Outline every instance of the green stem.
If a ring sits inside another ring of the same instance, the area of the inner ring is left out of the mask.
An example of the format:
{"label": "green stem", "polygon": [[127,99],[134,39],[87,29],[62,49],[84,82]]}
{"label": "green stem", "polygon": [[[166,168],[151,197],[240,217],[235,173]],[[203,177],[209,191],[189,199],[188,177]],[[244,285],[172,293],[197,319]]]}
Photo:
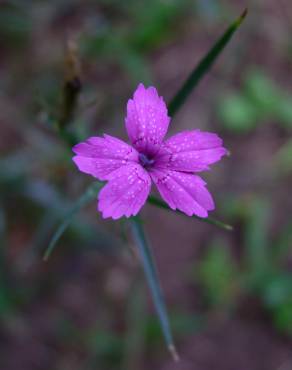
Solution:
{"label": "green stem", "polygon": [[[206,223],[211,224],[229,231],[231,231],[233,230],[233,226],[230,225],[210,217],[204,218],[194,215],[192,217],[197,219],[201,221]],[[166,203],[157,198],[153,196],[149,196],[148,199],[148,203],[159,207],[165,209],[169,211],[173,211]],[[185,215],[184,213],[178,210],[175,211],[179,213]]]}
{"label": "green stem", "polygon": [[235,32],[241,24],[247,14],[247,10],[246,8],[239,18],[231,24],[206,55],[198,64],[191,73],[177,93],[171,101],[168,106],[168,111],[170,116],[173,117],[175,114],[183,104],[192,91],[198,84],[202,78],[206,73],[212,66],[231,38]]}
{"label": "green stem", "polygon": [[152,255],[150,247],[148,244],[140,218],[136,216],[129,219],[134,239],[138,248],[145,274],[153,299],[154,304],[159,318],[163,334],[168,348],[175,361],[179,361],[179,358],[174,345],[167,312],[163,297],[161,288],[154,259]]}

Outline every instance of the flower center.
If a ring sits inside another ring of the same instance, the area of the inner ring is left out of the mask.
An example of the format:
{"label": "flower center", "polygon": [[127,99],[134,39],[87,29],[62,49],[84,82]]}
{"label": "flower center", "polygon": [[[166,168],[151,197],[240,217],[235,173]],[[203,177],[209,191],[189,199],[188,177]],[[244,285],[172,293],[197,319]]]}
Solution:
{"label": "flower center", "polygon": [[149,167],[151,167],[154,163],[155,162],[154,159],[147,158],[149,157],[142,153],[139,153],[139,162],[144,168]]}

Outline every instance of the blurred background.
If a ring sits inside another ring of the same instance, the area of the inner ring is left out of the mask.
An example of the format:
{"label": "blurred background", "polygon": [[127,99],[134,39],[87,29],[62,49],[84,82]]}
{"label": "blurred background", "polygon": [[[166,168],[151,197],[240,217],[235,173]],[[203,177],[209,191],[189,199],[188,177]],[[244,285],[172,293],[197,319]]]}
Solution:
{"label": "blurred background", "polygon": [[[292,219],[292,136],[292,5],[290,0],[140,0],[53,0],[47,1],[13,0],[0,2],[0,274],[0,369],[7,370],[140,370],[152,368],[163,370],[292,370]],[[126,103],[139,82],[155,85],[168,102],[200,59],[230,23],[248,6],[248,16],[212,69],[172,121],[170,133],[196,128],[218,132],[232,155],[225,158],[208,173],[203,174],[218,206],[212,215],[233,225],[234,231],[230,232],[148,205],[143,208],[142,215],[157,263],[181,362],[175,365],[167,352],[139,262],[131,251],[134,247],[126,222],[102,220],[93,201],[75,217],[48,262],[43,262],[42,256],[55,230],[72,205],[93,180],[78,172],[71,160],[72,154],[61,130],[56,131],[56,122],[61,122],[68,132],[83,138],[106,133],[126,139],[124,120]],[[73,74],[77,105],[75,110],[64,112],[64,84]]]}

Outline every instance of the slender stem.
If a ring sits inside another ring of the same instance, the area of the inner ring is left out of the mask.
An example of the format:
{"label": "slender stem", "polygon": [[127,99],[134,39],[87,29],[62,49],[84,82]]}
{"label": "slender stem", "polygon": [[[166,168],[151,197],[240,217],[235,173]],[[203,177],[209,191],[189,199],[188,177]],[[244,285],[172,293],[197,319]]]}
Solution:
{"label": "slender stem", "polygon": [[231,24],[206,55],[198,64],[194,69],[171,101],[168,106],[168,111],[170,116],[173,117],[183,104],[192,91],[197,85],[206,73],[212,66],[217,59],[220,54],[244,19],[248,13],[246,8],[241,15],[236,21]]}
{"label": "slender stem", "polygon": [[145,274],[150,290],[152,294],[153,300],[161,325],[164,337],[168,348],[174,360],[178,362],[179,357],[176,351],[173,340],[166,308],[164,301],[155,263],[152,253],[147,241],[140,218],[137,216],[130,218],[130,223],[134,239],[138,248]]}
{"label": "slender stem", "polygon": [[[204,218],[194,215],[192,217],[197,219],[201,221],[206,223],[211,224],[229,231],[231,231],[233,230],[233,226],[230,225],[210,217]],[[169,211],[173,211],[166,203],[159,199],[153,196],[149,196],[148,199],[148,203],[159,207],[165,209]],[[185,215],[184,213],[178,210],[175,211],[179,213],[180,214]]]}

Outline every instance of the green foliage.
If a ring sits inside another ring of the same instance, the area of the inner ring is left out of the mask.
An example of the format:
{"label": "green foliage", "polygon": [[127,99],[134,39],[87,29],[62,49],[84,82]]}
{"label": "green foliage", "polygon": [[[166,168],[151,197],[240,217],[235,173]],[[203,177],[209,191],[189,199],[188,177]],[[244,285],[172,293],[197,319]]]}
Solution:
{"label": "green foliage", "polygon": [[[218,227],[226,230],[230,231],[234,228],[232,226],[224,223],[218,220],[211,217],[202,218],[195,215],[191,216],[196,219],[209,224],[214,225]],[[151,204],[160,208],[165,209],[169,211],[173,211],[171,209],[165,202],[154,196],[149,196],[147,201]],[[180,214],[184,215],[183,213],[177,210],[176,212]]]}
{"label": "green foliage", "polygon": [[225,94],[220,98],[218,106],[218,113],[223,125],[226,129],[238,134],[250,132],[256,127],[262,124],[267,120],[274,120],[284,127],[288,129],[292,127],[292,94],[284,91],[265,73],[255,68],[247,70],[243,78],[243,87],[240,93],[232,92]]}
{"label": "green foliage", "polygon": [[122,336],[118,336],[117,333],[106,330],[99,330],[96,327],[89,337],[89,345],[91,348],[91,353],[93,353],[96,360],[93,359],[91,365],[100,366],[100,362],[104,364],[108,368],[114,368],[119,365],[122,359],[123,351],[123,340]]}
{"label": "green foliage", "polygon": [[2,280],[0,284],[0,316],[8,316],[8,315],[13,313],[14,305],[15,302],[14,301],[11,292],[9,292],[8,288],[5,284],[3,280]]}
{"label": "green foliage", "polygon": [[9,4],[7,1],[7,4],[1,4],[0,19],[0,34],[1,42],[5,41],[5,46],[9,48],[23,48],[27,45],[31,35],[32,27],[32,21],[31,16],[27,10],[25,6],[21,6],[20,4]]}
{"label": "green foliage", "polygon": [[120,2],[104,2],[105,8],[110,12],[122,13],[124,18],[129,21],[122,24],[116,24],[114,19],[104,19],[100,27],[96,27],[93,33],[84,35],[82,39],[82,50],[86,58],[98,58],[102,57],[111,63],[120,65],[135,82],[140,81],[147,83],[151,83],[151,75],[145,57],[146,53],[156,48],[172,37],[175,23],[180,16],[188,9],[189,0],[176,0],[168,1],[144,0],[139,2],[135,1],[128,2],[124,4]]}
{"label": "green foliage", "polygon": [[231,203],[230,210],[233,218],[239,220],[242,226],[242,257],[239,263],[235,263],[234,259],[226,242],[216,241],[210,246],[196,269],[196,276],[211,307],[216,310],[231,310],[236,308],[238,296],[243,296],[247,294],[259,297],[264,307],[271,315],[275,326],[279,331],[292,334],[292,274],[282,266],[289,256],[292,239],[292,230],[290,222],[283,226],[278,238],[271,241],[268,234],[269,218],[271,211],[269,202],[264,199],[252,197],[248,200],[238,200]]}
{"label": "green foliage", "polygon": [[234,303],[236,295],[238,272],[236,266],[232,257],[224,242],[220,240],[210,245],[207,250],[197,272],[197,275],[202,287],[204,295],[206,296],[207,300],[211,306],[221,309],[229,310]]}
{"label": "green foliage", "polygon": [[133,236],[139,251],[139,253],[147,281],[150,289],[161,327],[165,340],[169,350],[173,356],[176,361],[178,358],[173,341],[172,335],[170,327],[169,320],[161,289],[157,271],[154,258],[147,240],[139,217],[135,216],[130,219],[130,225],[132,229]]}
{"label": "green foliage", "polygon": [[292,93],[291,95],[287,94],[283,94],[283,98],[279,100],[277,105],[275,105],[275,116],[278,117],[278,118],[282,125],[288,129],[291,129],[292,125]]}
{"label": "green foliage", "polygon": [[271,162],[270,167],[271,165],[271,172],[274,179],[288,178],[289,180],[289,176],[292,170],[292,140],[288,138],[288,140],[283,144],[281,146],[278,150],[274,155]]}
{"label": "green foliage", "polygon": [[[172,329],[173,333],[176,338],[183,337],[187,335],[193,334],[200,331],[205,325],[204,318],[199,315],[195,315],[188,313],[177,311],[172,311],[169,316]],[[144,336],[146,343],[150,346],[159,344],[161,335],[160,331],[161,331],[159,324],[154,316],[149,315],[145,316],[144,327]]]}
{"label": "green foliage", "polygon": [[72,221],[74,216],[86,205],[94,199],[95,199],[98,192],[102,188],[102,183],[96,182],[89,186],[89,187],[73,205],[68,212],[64,218],[64,219],[55,232],[52,238],[44,255],[44,260],[47,260],[51,254],[57,243]]}
{"label": "green foliage", "polygon": [[244,223],[244,233],[243,240],[245,247],[245,261],[247,272],[250,278],[255,284],[257,281],[262,282],[267,272],[269,262],[269,256],[270,252],[268,244],[268,224],[269,216],[271,211],[268,203],[262,199],[258,198],[254,198],[248,203]]}
{"label": "green foliage", "polygon": [[260,113],[268,115],[273,114],[275,110],[279,100],[281,100],[281,94],[279,89],[273,80],[268,77],[265,73],[257,69],[252,69],[247,72],[244,81],[244,90],[246,95],[250,100],[253,105],[257,107]]}
{"label": "green foliage", "polygon": [[243,21],[247,13],[246,9],[239,18],[234,21],[214,44],[209,51],[201,60],[198,64],[193,70],[184,82],[179,90],[168,105],[168,111],[170,116],[173,117],[175,113],[179,110],[193,90],[198,84],[200,81],[210,69],[217,59],[221,54],[223,50],[228,44],[232,38],[232,37]]}
{"label": "green foliage", "polygon": [[128,39],[130,44],[134,50],[144,53],[148,50],[158,46],[171,37],[173,33],[174,20],[177,20],[178,16],[182,14],[191,1],[187,0],[174,0],[166,2],[154,0],[147,0],[147,6],[145,6],[145,1],[133,2],[133,6],[129,10],[133,16],[135,32],[130,33]]}
{"label": "green foliage", "polygon": [[220,118],[225,128],[235,133],[241,133],[248,132],[254,128],[256,124],[258,115],[255,106],[244,96],[233,94],[227,94],[222,101],[219,106],[218,111]]}

